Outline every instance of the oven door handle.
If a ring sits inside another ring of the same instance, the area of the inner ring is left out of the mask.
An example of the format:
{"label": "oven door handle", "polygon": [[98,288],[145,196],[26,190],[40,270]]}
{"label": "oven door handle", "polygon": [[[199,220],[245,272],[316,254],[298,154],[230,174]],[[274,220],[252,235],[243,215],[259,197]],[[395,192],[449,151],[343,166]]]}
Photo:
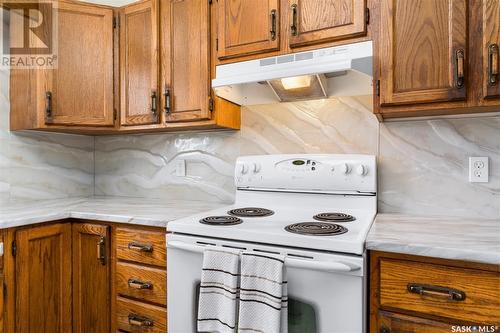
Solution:
{"label": "oven door handle", "polygon": [[288,257],[286,257],[285,262],[286,267],[299,268],[319,271],[338,272],[351,272],[356,271],[362,269],[359,266],[338,261],[325,261],[305,260]]}
{"label": "oven door handle", "polygon": [[[285,264],[287,267],[296,268],[308,269],[312,270],[334,272],[351,272],[356,271],[361,269],[361,267],[353,264],[337,261],[319,261],[304,259],[299,259],[290,257],[286,257]],[[167,248],[174,248],[191,252],[199,253],[203,253],[206,248],[212,245],[203,246],[186,243],[179,241],[167,241]]]}

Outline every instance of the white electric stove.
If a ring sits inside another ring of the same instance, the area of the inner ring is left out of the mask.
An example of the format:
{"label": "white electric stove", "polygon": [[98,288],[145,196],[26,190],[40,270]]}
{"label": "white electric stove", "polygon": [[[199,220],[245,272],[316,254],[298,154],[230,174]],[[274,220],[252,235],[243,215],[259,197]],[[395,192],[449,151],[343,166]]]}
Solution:
{"label": "white electric stove", "polygon": [[235,173],[236,197],[233,205],[170,222],[167,228],[172,234],[167,235],[168,259],[168,285],[169,331],[176,333],[195,332],[197,291],[201,275],[202,253],[207,246],[222,246],[262,252],[280,253],[286,256],[289,297],[289,332],[300,332],[357,333],[366,331],[366,286],[364,242],[376,214],[376,161],[373,155],[304,155],[271,155],[239,157],[237,161]]}

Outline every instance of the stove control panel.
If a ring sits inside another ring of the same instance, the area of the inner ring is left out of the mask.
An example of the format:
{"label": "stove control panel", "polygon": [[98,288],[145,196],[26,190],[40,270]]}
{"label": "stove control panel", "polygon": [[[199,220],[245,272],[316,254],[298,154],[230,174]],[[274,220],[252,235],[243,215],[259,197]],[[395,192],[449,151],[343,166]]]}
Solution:
{"label": "stove control panel", "polygon": [[305,154],[303,155],[270,155],[248,156],[238,158],[235,171],[235,183],[238,188],[273,189],[277,190],[327,192],[361,192],[376,193],[376,161],[373,155],[349,155]]}

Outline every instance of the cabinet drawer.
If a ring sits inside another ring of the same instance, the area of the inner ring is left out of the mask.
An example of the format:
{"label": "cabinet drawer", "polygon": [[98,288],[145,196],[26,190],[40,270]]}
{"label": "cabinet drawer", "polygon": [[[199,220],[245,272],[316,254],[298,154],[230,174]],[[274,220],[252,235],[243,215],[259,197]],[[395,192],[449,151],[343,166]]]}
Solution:
{"label": "cabinet drawer", "polygon": [[166,244],[165,233],[161,232],[142,230],[123,228],[116,228],[116,238],[117,258],[120,259],[157,266],[166,267]]}
{"label": "cabinet drawer", "polygon": [[167,331],[167,312],[165,308],[147,304],[118,297],[117,302],[116,320],[118,329],[133,333],[145,332],[150,333],[163,333]]}
{"label": "cabinet drawer", "polygon": [[148,267],[122,262],[118,262],[116,268],[116,287],[117,293],[121,295],[148,301],[166,306],[167,297],[166,284],[166,269],[161,269]]}
{"label": "cabinet drawer", "polygon": [[496,272],[462,268],[419,262],[382,258],[380,262],[380,307],[384,309],[397,309],[463,321],[490,324],[499,323],[498,310],[500,306],[500,274]]}
{"label": "cabinet drawer", "polygon": [[377,332],[388,333],[407,332],[430,333],[448,333],[452,332],[452,325],[435,321],[403,315],[380,311],[379,314],[379,323]]}

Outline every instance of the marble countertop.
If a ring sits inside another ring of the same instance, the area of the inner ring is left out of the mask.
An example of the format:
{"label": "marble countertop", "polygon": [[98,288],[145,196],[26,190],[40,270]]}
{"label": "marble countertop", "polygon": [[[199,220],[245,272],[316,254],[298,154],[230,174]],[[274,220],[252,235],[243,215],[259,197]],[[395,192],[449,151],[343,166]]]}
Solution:
{"label": "marble countertop", "polygon": [[169,221],[217,208],[224,204],[202,201],[145,199],[141,198],[111,197],[91,197],[89,198],[72,198],[52,200],[22,201],[13,201],[0,203],[0,229],[20,226],[69,218],[74,218],[143,225],[165,227]]}
{"label": "marble countertop", "polygon": [[435,216],[414,216],[395,214],[378,214],[367,238],[366,249],[449,259],[453,259],[494,264],[500,264],[500,219],[462,218]]}

